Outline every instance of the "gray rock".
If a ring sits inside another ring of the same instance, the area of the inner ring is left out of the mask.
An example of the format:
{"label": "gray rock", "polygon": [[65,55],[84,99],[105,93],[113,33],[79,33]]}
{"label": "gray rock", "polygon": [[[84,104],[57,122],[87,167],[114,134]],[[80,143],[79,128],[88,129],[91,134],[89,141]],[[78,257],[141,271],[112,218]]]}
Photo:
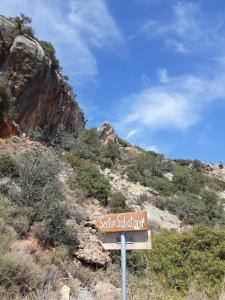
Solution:
{"label": "gray rock", "polygon": [[78,292],[78,294],[76,298],[73,300],[96,300],[88,289],[84,288],[80,288]]}

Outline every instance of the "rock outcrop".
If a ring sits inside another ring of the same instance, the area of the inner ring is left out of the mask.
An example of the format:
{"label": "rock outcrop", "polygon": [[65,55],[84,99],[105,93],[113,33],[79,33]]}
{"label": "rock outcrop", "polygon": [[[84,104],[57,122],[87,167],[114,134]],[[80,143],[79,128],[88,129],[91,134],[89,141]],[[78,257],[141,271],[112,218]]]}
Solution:
{"label": "rock outcrop", "polygon": [[225,168],[221,163],[220,165],[216,164],[212,164],[208,163],[209,164],[204,164],[203,166],[203,170],[206,175],[216,178],[220,180],[225,181]]}
{"label": "rock outcrop", "polygon": [[4,77],[9,86],[11,93],[15,100],[15,120],[22,131],[31,130],[38,127],[45,131],[46,136],[51,136],[55,131],[59,124],[63,124],[65,129],[76,135],[79,130],[83,129],[85,125],[85,121],[83,113],[74,99],[74,96],[68,84],[59,71],[57,71],[48,58],[43,49],[37,40],[27,35],[17,35],[14,39],[11,33],[15,25],[13,22],[6,18],[0,16],[0,72]]}
{"label": "rock outcrop", "polygon": [[107,143],[110,140],[116,142],[118,142],[118,137],[115,132],[113,128],[110,124],[109,122],[105,121],[102,125],[102,126],[97,129],[97,132],[100,139],[103,143]]}

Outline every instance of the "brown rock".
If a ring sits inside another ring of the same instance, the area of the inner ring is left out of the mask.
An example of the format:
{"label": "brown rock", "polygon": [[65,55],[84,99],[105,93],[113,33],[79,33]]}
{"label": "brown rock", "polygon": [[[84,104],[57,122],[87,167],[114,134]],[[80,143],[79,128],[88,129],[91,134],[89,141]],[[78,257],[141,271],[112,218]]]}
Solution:
{"label": "brown rock", "polygon": [[80,245],[78,249],[75,253],[76,258],[85,263],[86,264],[94,265],[97,266],[102,267],[109,263],[110,261],[109,252],[105,251],[103,247],[97,238],[97,237],[89,233],[84,236],[83,235],[83,240]]}
{"label": "brown rock", "polygon": [[85,121],[83,113],[74,99],[74,96],[63,77],[52,65],[46,56],[42,47],[36,40],[28,36],[17,36],[14,40],[10,34],[10,31],[15,25],[4,17],[0,17],[0,31],[5,33],[0,36],[0,73],[3,73],[11,90],[12,96],[15,98],[16,112],[15,122],[19,124],[21,131],[31,130],[38,127],[45,130],[46,136],[51,136],[55,131],[59,124],[63,124],[67,130],[76,135],[85,125]]}

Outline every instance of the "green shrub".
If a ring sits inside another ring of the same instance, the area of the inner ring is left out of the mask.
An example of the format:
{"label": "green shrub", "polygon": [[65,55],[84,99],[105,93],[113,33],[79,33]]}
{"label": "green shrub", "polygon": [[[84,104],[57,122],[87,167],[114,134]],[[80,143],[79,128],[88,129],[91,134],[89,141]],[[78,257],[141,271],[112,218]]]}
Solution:
{"label": "green shrub", "polygon": [[110,201],[109,201],[108,205],[110,208],[111,212],[116,213],[120,213],[129,211],[129,209],[126,203],[126,197],[120,192],[114,192],[116,193],[112,193],[110,197]]}
{"label": "green shrub", "polygon": [[61,69],[59,61],[56,57],[55,50],[54,46],[49,42],[45,41],[39,41],[39,42],[43,49],[46,55],[50,60],[52,65],[55,68],[53,69],[59,70]]}
{"label": "green shrub", "polygon": [[0,196],[0,219],[6,219],[8,216],[10,212],[10,207],[8,202],[4,198]]}
{"label": "green shrub", "polygon": [[11,94],[9,90],[3,77],[0,77],[0,123],[2,122],[6,114],[9,112],[11,104],[12,98]]}
{"label": "green shrub", "polygon": [[118,143],[115,142],[111,140],[109,140],[106,145],[105,145],[103,149],[104,149],[104,153],[106,158],[109,158],[114,164],[119,157],[120,159],[120,151]]}
{"label": "green shrub", "polygon": [[187,192],[182,194],[178,194],[176,197],[172,197],[166,200],[166,209],[172,213],[177,215],[184,223],[193,225],[196,224],[201,224],[201,223],[214,226],[216,225],[220,225],[224,223],[224,212],[221,204],[216,194],[212,192],[208,192],[204,191],[200,196]]}
{"label": "green shrub", "polygon": [[85,159],[89,159],[96,162],[100,157],[101,147],[101,143],[98,137],[97,130],[96,128],[93,128],[81,131],[77,138],[74,140],[73,138],[73,144],[70,148],[70,151],[75,155],[80,157],[81,158]]}
{"label": "green shrub", "polygon": [[[64,201],[64,197],[61,184],[58,178],[59,167],[59,163],[54,156],[49,153],[46,154],[39,150],[35,150],[24,153],[19,161],[19,175],[18,184],[20,188],[20,192],[14,200],[19,207],[17,214],[14,218],[15,227],[20,231],[21,225],[24,221],[25,215],[27,218],[28,228],[33,227],[37,224],[42,224],[42,233],[39,226],[38,236],[42,244],[64,244],[71,250],[74,245],[75,248],[78,244],[75,230],[72,232],[66,224],[67,219],[69,216],[69,211],[67,206]],[[24,212],[22,221],[20,213]]]}
{"label": "green shrub", "polygon": [[174,171],[173,173],[173,177],[172,181],[174,185],[176,188],[177,189],[183,192],[185,192],[188,188],[188,184],[191,179],[190,172],[188,169],[180,166],[177,166]]}
{"label": "green shrub", "polygon": [[74,155],[67,155],[65,158],[66,161],[70,163],[74,170],[76,174],[76,177],[73,182],[72,180],[71,187],[75,188],[78,187],[86,191],[88,196],[97,198],[103,205],[107,205],[108,203],[108,198],[110,194],[110,186],[109,182],[100,172],[95,165],[89,162]]}
{"label": "green shrub", "polygon": [[186,159],[177,159],[173,160],[175,161],[177,165],[182,166],[190,166],[192,162],[192,160]]}
{"label": "green shrub", "polygon": [[177,191],[176,188],[167,178],[163,177],[154,177],[150,180],[149,185],[149,186],[153,187],[156,190],[162,195],[165,196],[169,196],[173,195]]}
{"label": "green shrub", "polygon": [[18,167],[17,163],[15,159],[9,155],[5,154],[1,155],[0,156],[0,177],[5,177],[3,176],[10,177],[17,177],[18,175]]}
{"label": "green shrub", "polygon": [[172,166],[169,162],[165,160],[163,156],[154,152],[148,151],[149,152],[142,153],[137,156],[131,157],[130,159],[128,158],[126,162],[123,162],[126,167],[126,172],[130,180],[135,182],[139,182],[145,186],[149,186],[151,181],[153,177],[162,177],[165,172],[167,172],[171,170]]}
{"label": "green shrub", "polygon": [[185,294],[194,281],[202,291],[203,290],[210,296],[218,297],[218,294],[222,285],[225,274],[225,262],[222,250],[222,256],[220,250],[224,247],[225,230],[221,229],[215,229],[205,226],[199,226],[191,230],[180,233],[176,233],[165,231],[155,236],[153,240],[153,250],[146,252],[146,254],[151,270],[159,275],[159,280],[163,280],[168,287],[176,288]]}
{"label": "green shrub", "polygon": [[195,171],[200,172],[202,171],[202,163],[198,160],[193,160],[192,165],[192,167]]}
{"label": "green shrub", "polygon": [[76,144],[76,140],[73,134],[69,132],[67,132],[65,126],[62,124],[60,124],[57,129],[53,137],[51,138],[50,143],[54,148],[55,149],[60,152],[62,150],[70,151],[73,150]]}
{"label": "green shrub", "polygon": [[221,191],[225,190],[225,182],[216,178],[211,177],[207,176],[204,176],[204,181],[206,186],[212,190],[217,191]]}

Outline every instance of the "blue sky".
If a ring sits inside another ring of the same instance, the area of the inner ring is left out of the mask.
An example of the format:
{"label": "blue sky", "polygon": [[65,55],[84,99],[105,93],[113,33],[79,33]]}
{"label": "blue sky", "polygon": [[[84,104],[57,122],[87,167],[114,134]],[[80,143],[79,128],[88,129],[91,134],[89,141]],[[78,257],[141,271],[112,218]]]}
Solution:
{"label": "blue sky", "polygon": [[30,0],[0,0],[0,14],[14,16],[22,12],[33,18],[33,27],[38,38],[48,40],[54,44],[65,74],[69,75],[71,83],[77,95],[77,100],[82,107],[88,120],[88,126],[98,126],[107,119],[115,128],[121,137],[150,150],[156,150],[171,158],[195,158],[208,162],[225,162],[225,117],[225,2],[221,0],[196,0],[190,1],[160,0]]}

